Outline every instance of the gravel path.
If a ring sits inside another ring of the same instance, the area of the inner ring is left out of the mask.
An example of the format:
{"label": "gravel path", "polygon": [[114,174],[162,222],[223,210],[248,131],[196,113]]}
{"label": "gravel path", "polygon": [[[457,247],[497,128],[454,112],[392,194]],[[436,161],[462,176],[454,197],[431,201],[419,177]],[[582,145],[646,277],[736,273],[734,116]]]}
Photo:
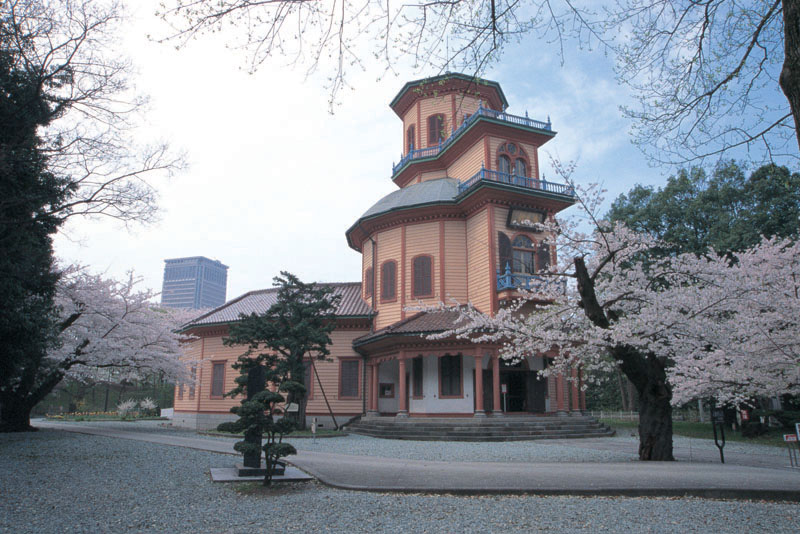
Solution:
{"label": "gravel path", "polygon": [[21,533],[148,532],[404,532],[411,527],[420,532],[677,532],[796,532],[797,504],[689,499],[540,497],[505,496],[477,497],[378,494],[337,490],[309,482],[265,494],[240,494],[235,486],[210,483],[207,472],[210,467],[229,463],[229,456],[119,439],[44,430],[36,433],[0,435],[0,531]]}

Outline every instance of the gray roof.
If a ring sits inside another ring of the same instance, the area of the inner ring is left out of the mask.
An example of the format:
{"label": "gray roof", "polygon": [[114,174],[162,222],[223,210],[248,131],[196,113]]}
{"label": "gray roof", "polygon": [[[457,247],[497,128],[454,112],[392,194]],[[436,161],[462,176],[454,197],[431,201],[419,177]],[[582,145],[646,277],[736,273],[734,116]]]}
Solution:
{"label": "gray roof", "polygon": [[[263,290],[252,291],[238,297],[184,325],[181,329],[185,330],[197,326],[228,323],[238,321],[240,314],[265,313],[277,300],[278,288],[271,288]],[[371,307],[361,298],[361,282],[349,282],[347,283],[318,283],[319,286],[332,287],[334,295],[342,295],[336,313],[338,317],[372,316]]]}
{"label": "gray roof", "polygon": [[459,181],[453,178],[442,178],[411,185],[388,194],[380,200],[362,215],[362,219],[395,210],[433,203],[453,202],[458,193]]}

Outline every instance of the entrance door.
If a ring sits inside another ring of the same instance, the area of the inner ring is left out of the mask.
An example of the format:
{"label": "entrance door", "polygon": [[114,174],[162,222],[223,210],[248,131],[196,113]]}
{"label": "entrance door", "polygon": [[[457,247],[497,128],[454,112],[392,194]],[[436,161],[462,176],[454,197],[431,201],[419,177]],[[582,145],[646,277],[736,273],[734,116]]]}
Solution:
{"label": "entrance door", "polygon": [[544,378],[540,378],[535,371],[527,372],[527,401],[528,411],[536,413],[544,413],[546,410],[546,400],[547,380]]}
{"label": "entrance door", "polygon": [[[501,373],[501,384],[505,384],[507,390],[504,408],[506,412],[523,412],[528,411],[527,404],[527,372],[523,371],[508,371]],[[503,399],[501,393],[501,404],[503,404]]]}

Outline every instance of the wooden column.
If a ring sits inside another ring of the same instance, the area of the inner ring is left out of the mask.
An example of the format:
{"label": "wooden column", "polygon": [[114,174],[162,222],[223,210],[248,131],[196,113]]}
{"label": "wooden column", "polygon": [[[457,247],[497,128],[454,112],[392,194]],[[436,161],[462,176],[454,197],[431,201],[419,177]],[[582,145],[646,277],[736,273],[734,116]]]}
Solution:
{"label": "wooden column", "polygon": [[407,407],[408,400],[406,388],[406,363],[405,354],[402,352],[398,360],[399,374],[398,381],[399,379],[398,390],[399,394],[398,405],[398,410],[397,417],[400,418],[408,417],[408,405]]}
{"label": "wooden column", "polygon": [[580,405],[579,391],[578,382],[578,374],[576,369],[572,369],[571,373],[573,380],[571,384],[572,396],[572,402],[571,411],[575,413],[575,415],[579,415],[581,410]]}
{"label": "wooden column", "polygon": [[477,353],[474,357],[475,379],[475,401],[476,405],[474,415],[476,417],[485,417],[486,415],[484,408],[484,400],[482,362],[483,356]]}
{"label": "wooden column", "polygon": [[503,414],[500,401],[500,363],[498,354],[492,354],[492,369],[493,373],[492,377],[493,381],[493,416],[502,416]]}
{"label": "wooden column", "polygon": [[557,411],[559,415],[563,415],[566,413],[564,399],[565,387],[563,374],[559,374],[556,378],[556,403]]}
{"label": "wooden column", "polygon": [[369,390],[370,394],[369,411],[370,415],[378,415],[378,392],[379,386],[378,382],[379,378],[379,363],[376,362],[371,365],[370,382],[370,388]]}

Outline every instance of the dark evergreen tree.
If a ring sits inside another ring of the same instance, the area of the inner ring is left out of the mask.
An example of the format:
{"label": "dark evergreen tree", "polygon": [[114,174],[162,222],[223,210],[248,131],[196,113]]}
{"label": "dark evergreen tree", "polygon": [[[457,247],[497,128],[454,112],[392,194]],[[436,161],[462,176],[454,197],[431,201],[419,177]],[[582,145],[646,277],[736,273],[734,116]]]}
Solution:
{"label": "dark evergreen tree", "polygon": [[10,50],[3,31],[0,43],[0,303],[0,431],[30,431],[29,411],[55,386],[41,382],[44,375],[37,370],[47,365],[46,352],[55,339],[52,311],[57,275],[53,270],[52,238],[61,220],[52,214],[70,191],[66,184],[47,171],[47,159],[41,149],[37,131],[50,123],[57,114],[57,106],[51,106],[42,90],[41,82],[31,71],[18,65],[18,57]]}
{"label": "dark evergreen tree", "polygon": [[648,233],[669,243],[668,249],[660,252],[668,254],[683,252],[704,253],[709,246],[722,254],[745,250],[757,244],[763,236],[787,237],[796,234],[800,228],[800,173],[792,173],[787,168],[771,164],[760,167],[748,177],[736,162],[728,161],[718,165],[709,176],[702,168],[681,169],[676,176],[670,177],[664,187],[658,189],[637,185],[627,194],[620,195],[612,205],[607,217],[613,221],[622,221],[635,230]]}

